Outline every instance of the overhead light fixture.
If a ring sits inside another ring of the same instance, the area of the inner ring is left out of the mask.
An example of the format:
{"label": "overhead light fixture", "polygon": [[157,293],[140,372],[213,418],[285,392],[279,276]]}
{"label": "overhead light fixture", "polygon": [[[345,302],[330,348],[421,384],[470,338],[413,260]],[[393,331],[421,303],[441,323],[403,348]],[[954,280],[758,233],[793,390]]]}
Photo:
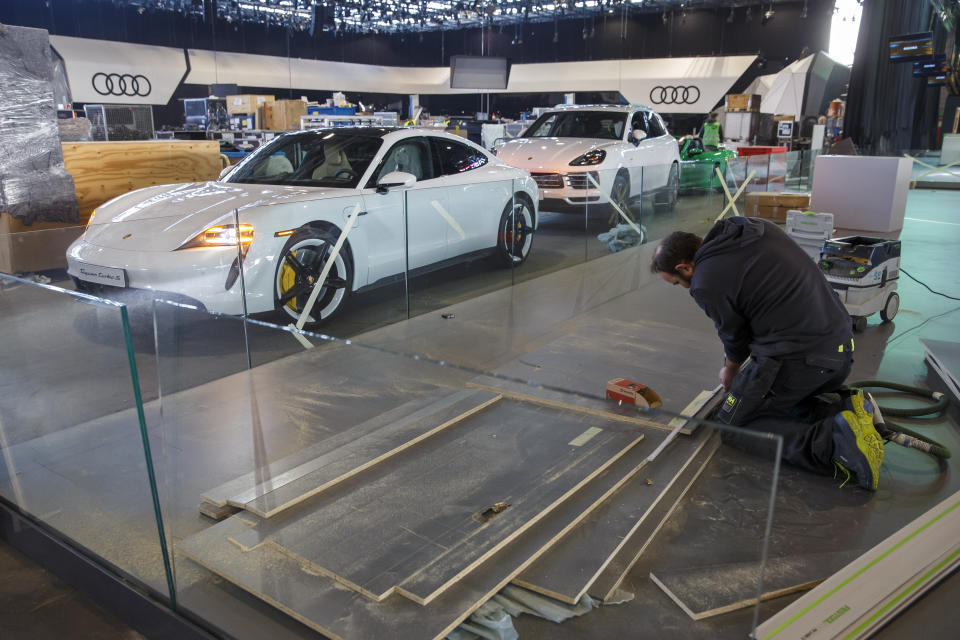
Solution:
{"label": "overhead light fixture", "polygon": [[748,6],[745,14],[746,22],[751,22],[752,18],[752,16],[751,7]]}
{"label": "overhead light fixture", "polygon": [[734,19],[734,12],[733,8],[731,8],[728,15],[726,19],[726,23],[731,24],[733,23]]}
{"label": "overhead light fixture", "polygon": [[800,14],[800,18],[805,19],[808,17],[808,5],[806,0],[804,0]]}

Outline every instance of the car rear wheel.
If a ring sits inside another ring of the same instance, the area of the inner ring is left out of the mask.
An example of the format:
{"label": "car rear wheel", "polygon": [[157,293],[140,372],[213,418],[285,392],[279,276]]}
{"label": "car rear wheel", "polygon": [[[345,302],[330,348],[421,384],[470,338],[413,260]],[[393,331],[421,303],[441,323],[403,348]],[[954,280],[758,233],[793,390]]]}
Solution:
{"label": "car rear wheel", "polygon": [[534,227],[534,220],[532,208],[526,199],[517,195],[506,204],[498,227],[496,256],[499,262],[506,266],[518,266],[524,262],[528,256],[532,247]]}
{"label": "car rear wheel", "polygon": [[655,196],[655,210],[659,212],[670,212],[674,211],[678,197],[679,189],[679,173],[677,163],[671,165],[667,183],[663,190]]}
{"label": "car rear wheel", "polygon": [[313,305],[307,310],[308,300],[337,240],[336,234],[331,231],[312,228],[302,228],[290,236],[281,254],[275,278],[275,308],[297,322],[304,312],[308,313],[305,326],[315,326],[329,319],[341,310],[349,296],[353,274],[352,256],[349,246],[345,243],[338,254]]}

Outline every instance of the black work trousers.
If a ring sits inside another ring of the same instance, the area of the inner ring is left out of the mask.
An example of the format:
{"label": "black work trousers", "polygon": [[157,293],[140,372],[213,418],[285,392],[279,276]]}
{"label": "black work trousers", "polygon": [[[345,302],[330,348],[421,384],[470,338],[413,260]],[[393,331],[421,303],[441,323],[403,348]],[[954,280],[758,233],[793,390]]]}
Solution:
{"label": "black work trousers", "polygon": [[[851,354],[839,352],[792,358],[754,357],[736,376],[716,415],[717,421],[749,430],[780,435],[783,439],[782,459],[795,466],[820,474],[833,474],[833,420],[840,407],[816,397],[820,394],[840,390],[852,366]],[[724,442],[753,453],[773,457],[776,448],[769,440],[726,432],[722,435]]]}

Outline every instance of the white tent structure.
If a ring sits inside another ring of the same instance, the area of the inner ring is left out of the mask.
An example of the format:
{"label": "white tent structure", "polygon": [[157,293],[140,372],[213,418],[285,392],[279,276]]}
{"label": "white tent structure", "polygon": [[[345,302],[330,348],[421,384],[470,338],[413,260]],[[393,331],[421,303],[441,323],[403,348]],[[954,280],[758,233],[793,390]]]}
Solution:
{"label": "white tent structure", "polygon": [[778,73],[758,76],[747,89],[746,93],[760,94],[761,98],[761,113],[784,115],[792,115],[798,120],[807,115],[819,115],[824,109],[824,100],[835,99],[849,76],[849,68],[837,62],[823,53],[817,53],[793,62]]}

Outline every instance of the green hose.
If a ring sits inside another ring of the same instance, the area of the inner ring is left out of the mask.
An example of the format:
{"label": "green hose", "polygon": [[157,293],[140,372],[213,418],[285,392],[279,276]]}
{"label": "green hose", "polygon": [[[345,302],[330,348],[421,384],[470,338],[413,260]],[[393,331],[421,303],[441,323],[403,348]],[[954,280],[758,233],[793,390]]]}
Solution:
{"label": "green hose", "polygon": [[[945,394],[920,387],[911,386],[892,382],[876,380],[866,380],[849,383],[850,387],[865,389],[878,388],[900,391],[923,398],[933,400],[933,404],[912,408],[897,408],[878,406],[883,416],[916,417],[940,414],[944,412],[949,404],[949,399]],[[886,440],[903,446],[917,449],[939,458],[946,459],[952,457],[949,449],[917,432],[885,420],[885,424],[878,425],[880,434]]]}

